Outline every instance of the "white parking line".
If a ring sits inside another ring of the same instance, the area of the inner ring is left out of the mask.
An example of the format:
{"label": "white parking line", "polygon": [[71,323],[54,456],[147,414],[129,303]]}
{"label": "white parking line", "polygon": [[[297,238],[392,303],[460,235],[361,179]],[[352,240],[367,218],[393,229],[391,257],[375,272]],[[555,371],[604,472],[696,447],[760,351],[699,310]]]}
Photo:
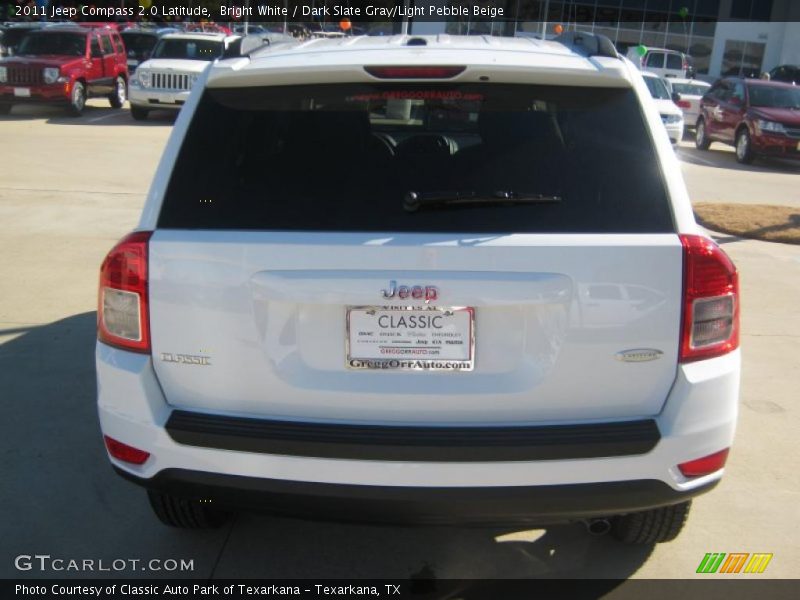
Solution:
{"label": "white parking line", "polygon": [[94,118],[92,119],[88,119],[88,122],[96,122],[115,117],[120,116],[125,113],[119,112],[115,112],[103,116]]}
{"label": "white parking line", "polygon": [[702,158],[685,154],[680,150],[677,155],[685,162],[690,163],[699,162],[705,165],[715,167],[713,166],[717,166],[715,163],[707,159]]}

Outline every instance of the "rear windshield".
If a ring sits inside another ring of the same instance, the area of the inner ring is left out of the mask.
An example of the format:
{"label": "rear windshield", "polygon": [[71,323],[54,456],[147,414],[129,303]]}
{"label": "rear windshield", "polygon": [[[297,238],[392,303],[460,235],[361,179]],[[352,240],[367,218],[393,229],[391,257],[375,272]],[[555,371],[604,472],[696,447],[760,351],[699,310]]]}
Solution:
{"label": "rear windshield", "polygon": [[205,90],[176,161],[159,219],[160,228],[428,232],[666,232],[674,230],[662,177],[636,97],[631,90],[494,84],[430,85],[386,84],[352,84]]}
{"label": "rear windshield", "polygon": [[677,54],[667,54],[666,69],[683,69],[683,60],[681,55]]}
{"label": "rear windshield", "polygon": [[121,35],[129,54],[132,52],[136,54],[142,54],[150,52],[153,48],[158,40],[157,36],[153,34],[139,33],[127,33],[123,32]]}
{"label": "rear windshield", "polygon": [[705,85],[696,83],[672,83],[673,92],[674,91],[682,95],[702,96],[710,89],[710,85],[706,84]]}
{"label": "rear windshield", "polygon": [[158,43],[153,53],[153,58],[164,58],[198,60],[210,61],[222,56],[224,48],[222,42],[206,40],[186,39],[161,39]]}

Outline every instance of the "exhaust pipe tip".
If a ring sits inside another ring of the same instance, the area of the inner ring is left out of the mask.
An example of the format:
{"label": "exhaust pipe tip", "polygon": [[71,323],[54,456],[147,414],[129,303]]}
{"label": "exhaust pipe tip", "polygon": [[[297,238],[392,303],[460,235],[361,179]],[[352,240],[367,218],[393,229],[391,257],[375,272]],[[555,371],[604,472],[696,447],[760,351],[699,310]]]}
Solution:
{"label": "exhaust pipe tip", "polygon": [[584,521],[584,523],[589,533],[594,536],[601,536],[607,534],[611,528],[611,524],[609,520],[605,518],[600,518],[596,519],[591,519]]}

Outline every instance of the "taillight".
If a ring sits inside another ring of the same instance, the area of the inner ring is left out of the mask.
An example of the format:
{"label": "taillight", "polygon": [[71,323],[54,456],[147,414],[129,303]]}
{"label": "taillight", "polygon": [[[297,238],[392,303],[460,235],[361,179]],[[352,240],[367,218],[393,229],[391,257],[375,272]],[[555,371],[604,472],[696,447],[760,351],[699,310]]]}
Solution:
{"label": "taillight", "polygon": [[691,108],[691,105],[689,101],[683,100],[678,100],[676,103],[678,107],[685,109],[687,109]]}
{"label": "taillight", "polygon": [[461,73],[467,68],[464,66],[424,66],[420,67],[414,66],[370,66],[364,67],[365,71],[374,77],[384,79],[447,79],[452,78]]}
{"label": "taillight", "polygon": [[729,453],[729,449],[726,449],[704,457],[679,464],[678,468],[685,477],[700,477],[717,471],[723,468],[726,462]]}
{"label": "taillight", "polygon": [[98,339],[107,344],[135,352],[150,353],[147,268],[148,262],[148,242],[153,232],[134,232],[122,239],[108,254],[102,264],[100,274],[98,306]]}
{"label": "taillight", "polygon": [[681,235],[684,264],[683,299],[683,317],[680,356],[681,363],[716,357],[730,352],[739,347],[739,300],[738,275],[734,264],[715,242],[705,237],[696,235]]}
{"label": "taillight", "polygon": [[118,441],[108,436],[103,436],[107,450],[111,456],[121,461],[137,465],[143,464],[149,458],[150,453],[133,447]]}

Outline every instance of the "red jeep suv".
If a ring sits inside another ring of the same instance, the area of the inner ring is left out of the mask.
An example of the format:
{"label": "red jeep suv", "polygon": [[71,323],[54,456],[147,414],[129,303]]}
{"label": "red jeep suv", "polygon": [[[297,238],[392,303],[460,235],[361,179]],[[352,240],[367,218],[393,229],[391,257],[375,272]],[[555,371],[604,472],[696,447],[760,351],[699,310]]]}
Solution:
{"label": "red jeep suv", "polygon": [[69,107],[71,113],[76,116],[81,115],[88,97],[107,97],[114,108],[120,108],[126,100],[128,75],[125,47],[119,34],[110,27],[91,28],[69,24],[52,26],[27,34],[21,43],[14,56],[0,60],[0,114],[8,114],[14,104],[35,103],[61,104]]}
{"label": "red jeep suv", "polygon": [[696,127],[696,145],[698,149],[707,150],[712,142],[717,141],[734,145],[739,163],[749,163],[759,156],[767,156],[800,159],[800,87],[777,82],[736,78],[727,78],[716,82],[703,97],[700,104],[700,114]]}

